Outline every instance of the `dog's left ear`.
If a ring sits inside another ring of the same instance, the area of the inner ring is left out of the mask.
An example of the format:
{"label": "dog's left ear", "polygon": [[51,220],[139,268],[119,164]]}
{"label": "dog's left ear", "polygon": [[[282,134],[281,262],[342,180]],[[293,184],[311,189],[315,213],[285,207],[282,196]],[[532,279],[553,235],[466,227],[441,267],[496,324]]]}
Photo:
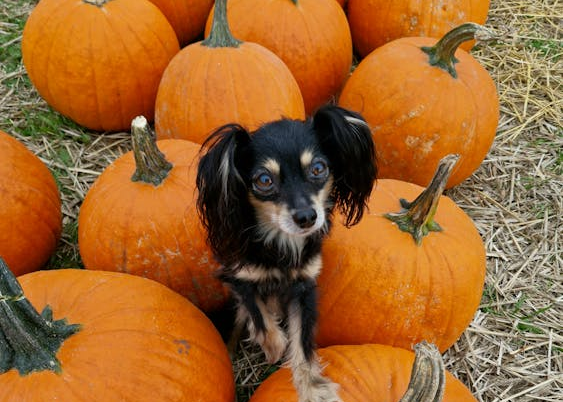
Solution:
{"label": "dog's left ear", "polygon": [[346,226],[351,226],[359,222],[362,216],[373,187],[377,174],[375,148],[368,124],[360,114],[348,110],[334,105],[327,105],[316,111],[312,118],[313,127],[323,152],[330,160],[332,173],[335,181],[333,190],[336,206],[344,215]]}

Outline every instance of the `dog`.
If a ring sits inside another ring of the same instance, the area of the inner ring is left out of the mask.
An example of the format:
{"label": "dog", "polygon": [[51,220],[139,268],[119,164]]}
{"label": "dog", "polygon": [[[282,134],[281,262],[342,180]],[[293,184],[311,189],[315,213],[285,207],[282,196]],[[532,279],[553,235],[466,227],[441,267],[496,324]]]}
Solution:
{"label": "dog", "polygon": [[301,402],[339,402],[338,386],[322,375],[322,366],[315,352],[315,326],[317,319],[317,298],[316,279],[321,269],[321,246],[330,229],[334,209],[341,212],[347,227],[359,223],[376,179],[377,171],[374,145],[369,127],[361,115],[334,105],[326,105],[317,110],[312,117],[304,121],[283,118],[263,125],[252,133],[237,124],[228,124],[218,129],[204,141],[198,166],[197,183],[198,193],[197,208],[202,222],[207,231],[209,244],[221,267],[219,277],[231,289],[236,305],[236,326],[246,326],[250,340],[260,345],[269,363],[274,363],[285,357],[285,363],[291,368],[293,381]]}

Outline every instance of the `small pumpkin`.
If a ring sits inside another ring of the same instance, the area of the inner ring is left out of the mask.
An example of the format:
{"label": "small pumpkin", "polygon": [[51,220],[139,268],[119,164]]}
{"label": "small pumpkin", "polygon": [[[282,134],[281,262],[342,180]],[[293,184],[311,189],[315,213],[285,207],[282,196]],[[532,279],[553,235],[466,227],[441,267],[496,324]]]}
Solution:
{"label": "small pumpkin", "polygon": [[337,221],[323,247],[323,269],[318,279],[319,295],[319,319],[317,339],[319,345],[378,343],[407,348],[423,340],[436,344],[440,351],[445,351],[457,340],[472,320],[481,300],[486,268],[486,260],[484,244],[472,220],[449,198],[442,195],[446,181],[458,157],[451,154],[442,160],[430,185],[425,189],[415,184],[389,179],[381,179],[372,193],[368,206],[369,210],[359,224],[349,229]]}
{"label": "small pumpkin", "polygon": [[[442,1],[398,0],[393,1],[379,0],[347,0],[347,13],[355,48],[360,56],[364,57],[377,48],[391,41],[404,37],[441,37],[450,30],[461,24],[469,21],[479,24],[484,24],[488,15],[490,0],[446,0]],[[474,43],[468,43],[462,46],[466,50],[470,50]]]}
{"label": "small pumpkin", "polygon": [[[441,356],[426,344],[415,345],[416,355],[408,350],[379,344],[366,344],[364,345],[339,345],[320,349],[318,353],[325,365],[324,373],[333,381],[340,385],[339,394],[343,402],[364,402],[374,400],[381,402],[464,402],[476,402],[476,400],[465,386],[448,372],[444,371]],[[251,398],[249,402],[297,402],[297,394],[291,380],[291,374],[289,368],[282,368],[271,375],[259,386]]]}
{"label": "small pumpkin", "polygon": [[470,176],[480,165],[493,143],[499,118],[499,101],[495,84],[485,68],[469,54],[457,46],[476,35],[491,34],[487,29],[468,22],[451,31],[439,40],[428,38],[400,38],[377,49],[360,62],[343,89],[339,99],[339,105],[361,113],[370,125],[377,152],[380,177],[407,181],[424,186],[430,181],[435,167],[440,159],[450,153],[460,154],[461,158],[447,184],[448,188],[457,185]]}
{"label": "small pumpkin", "polygon": [[78,224],[78,245],[84,265],[87,269],[117,271],[146,277],[158,281],[190,299],[195,305],[207,312],[216,310],[223,306],[227,296],[227,290],[215,276],[215,272],[219,267],[206,243],[206,236],[196,213],[196,183],[197,159],[200,146],[188,141],[171,139],[156,142],[145,119],[141,116],[133,120],[132,127],[133,150],[121,156],[102,172],[88,192],[80,209]]}
{"label": "small pumpkin", "polygon": [[161,10],[173,27],[177,35],[180,45],[185,45],[192,42],[202,35],[204,30],[206,20],[214,1],[210,0],[149,0]]}
{"label": "small pumpkin", "polygon": [[147,279],[120,273],[72,269],[39,271],[19,277],[19,283],[10,273],[4,262],[0,259],[0,341],[0,399],[4,402],[62,401],[105,402],[194,402],[199,401],[234,402],[234,384],[232,368],[226,348],[218,332],[206,316],[186,299],[162,285]]}
{"label": "small pumpkin", "polygon": [[14,273],[18,275],[41,269],[54,252],[61,236],[62,222],[61,202],[57,185],[53,176],[45,164],[34,154],[15,138],[0,130],[0,202],[2,206],[0,210],[0,254],[10,265]]}
{"label": "small pumpkin", "polygon": [[34,8],[25,24],[22,40],[22,58],[29,77],[41,96],[57,111],[89,129],[115,131],[128,129],[131,119],[141,114],[152,120],[154,113],[154,106],[158,85],[165,67],[179,50],[178,40],[172,27],[160,10],[147,0],[42,0]]}
{"label": "small pumpkin", "polygon": [[215,4],[216,12],[209,37],[202,41],[191,44],[180,51],[172,60],[163,75],[156,98],[155,127],[159,139],[174,138],[187,139],[197,143],[202,143],[214,129],[225,124],[236,122],[251,130],[258,128],[263,123],[285,117],[299,119],[304,119],[305,115],[303,100],[298,85],[287,66],[272,52],[260,45],[249,42],[242,42],[232,36],[226,17],[226,0],[217,0]]}
{"label": "small pumpkin", "polygon": [[[289,68],[299,85],[304,101],[306,113],[310,114],[337,95],[348,76],[352,65],[352,40],[346,16],[341,6],[338,6],[334,0],[261,0],[258,6],[255,0],[228,0],[228,14],[229,26],[236,37],[246,41],[257,43],[269,49],[282,59]],[[207,23],[206,32],[209,32],[212,11]]]}

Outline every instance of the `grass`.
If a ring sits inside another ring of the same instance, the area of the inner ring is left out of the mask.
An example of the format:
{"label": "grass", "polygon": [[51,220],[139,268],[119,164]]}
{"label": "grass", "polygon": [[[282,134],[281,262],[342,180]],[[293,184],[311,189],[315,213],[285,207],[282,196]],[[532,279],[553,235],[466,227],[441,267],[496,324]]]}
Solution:
{"label": "grass", "polygon": [[[563,215],[563,97],[561,21],[563,12],[559,1],[492,0],[487,25],[502,34],[502,40],[479,45],[472,53],[489,72],[497,85],[501,103],[501,114],[495,142],[486,159],[472,177],[447,193],[473,220],[484,240],[487,256],[487,273],[482,303],[471,324],[458,341],[444,356],[448,369],[468,386],[479,402],[535,401],[560,401],[563,394]],[[0,127],[22,141],[46,163],[56,177],[63,203],[63,236],[56,253],[48,263],[48,268],[82,266],[78,248],[78,214],[82,200],[97,176],[117,157],[131,148],[128,133],[97,133],[84,129],[50,108],[39,96],[29,81],[21,60],[20,42],[25,19],[36,2],[25,0],[3,0],[0,5]],[[261,351],[243,343],[234,364],[240,402],[246,401],[253,390],[276,367],[265,365]]]}

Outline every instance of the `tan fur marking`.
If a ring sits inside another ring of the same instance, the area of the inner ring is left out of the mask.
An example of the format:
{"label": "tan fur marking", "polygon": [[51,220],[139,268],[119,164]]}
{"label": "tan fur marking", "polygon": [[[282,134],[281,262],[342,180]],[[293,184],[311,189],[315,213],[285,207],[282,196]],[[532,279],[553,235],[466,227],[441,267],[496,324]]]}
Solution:
{"label": "tan fur marking", "polygon": [[262,164],[268,171],[276,175],[280,175],[280,164],[275,160],[271,158],[267,158]]}
{"label": "tan fur marking", "polygon": [[309,150],[305,150],[300,156],[300,158],[301,166],[304,168],[308,167],[311,163],[313,159],[313,152]]}
{"label": "tan fur marking", "polygon": [[263,267],[259,266],[249,265],[244,266],[233,275],[238,279],[244,280],[252,282],[257,282],[266,281],[271,279],[275,279],[279,280],[282,278],[282,274],[279,269],[275,268],[267,269]]}

